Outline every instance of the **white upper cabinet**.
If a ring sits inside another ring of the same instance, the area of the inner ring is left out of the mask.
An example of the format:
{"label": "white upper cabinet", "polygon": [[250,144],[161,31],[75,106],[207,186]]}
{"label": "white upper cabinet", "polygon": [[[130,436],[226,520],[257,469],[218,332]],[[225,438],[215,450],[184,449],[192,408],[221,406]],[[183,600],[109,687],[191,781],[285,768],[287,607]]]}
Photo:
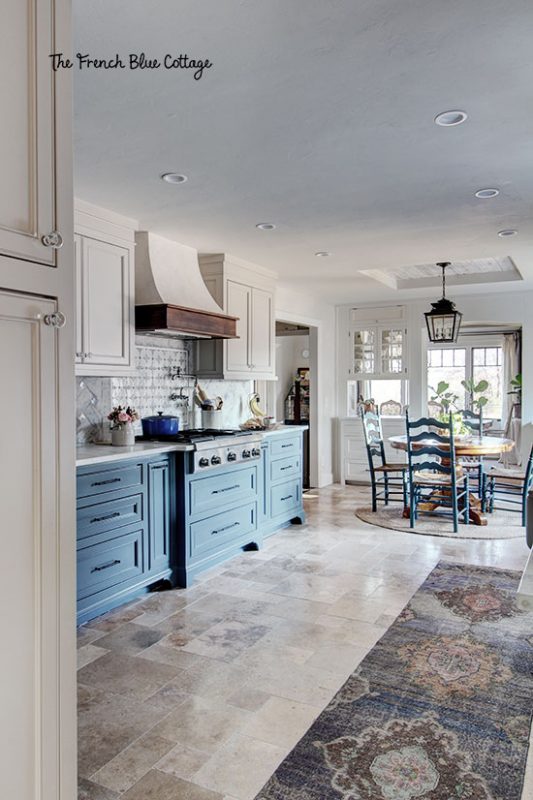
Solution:
{"label": "white upper cabinet", "polygon": [[371,308],[351,309],[348,334],[349,347],[346,373],[352,377],[365,376],[388,377],[403,376],[407,373],[406,346],[407,329],[405,325],[403,307],[392,306],[379,309]]}
{"label": "white upper cabinet", "polygon": [[0,30],[0,107],[2,111],[2,124],[0,128],[0,172],[2,184],[0,195],[0,254],[41,264],[51,267],[56,266],[57,248],[66,234],[56,230],[56,183],[54,157],[54,76],[48,55],[54,51],[53,16],[52,12],[53,0],[3,0]]}
{"label": "white upper cabinet", "polygon": [[200,377],[242,380],[271,380],[275,378],[274,348],[275,325],[274,302],[275,273],[222,254],[199,257],[200,266],[206,285],[215,300],[227,314],[238,317],[237,329],[238,339],[199,341],[197,347],[197,372]]}
{"label": "white upper cabinet", "polygon": [[274,374],[274,349],[271,328],[274,323],[273,293],[252,287],[251,297],[250,344],[250,367],[253,373]]}
{"label": "white upper cabinet", "polygon": [[77,375],[121,375],[131,373],[134,368],[134,222],[78,202],[76,207],[75,230],[77,293],[77,342],[76,349]]}
{"label": "white upper cabinet", "polygon": [[250,352],[248,332],[250,328],[251,300],[251,288],[228,279],[227,284],[227,306],[226,311],[229,315],[238,317],[237,326],[237,338],[226,342],[227,352],[226,371],[231,372],[245,372],[250,369]]}

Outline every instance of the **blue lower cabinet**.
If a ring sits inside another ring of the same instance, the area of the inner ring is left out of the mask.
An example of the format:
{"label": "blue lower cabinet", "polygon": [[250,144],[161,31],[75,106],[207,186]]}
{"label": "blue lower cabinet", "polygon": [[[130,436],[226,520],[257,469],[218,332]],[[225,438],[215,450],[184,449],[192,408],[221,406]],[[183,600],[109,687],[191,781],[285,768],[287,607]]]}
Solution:
{"label": "blue lower cabinet", "polygon": [[265,436],[263,446],[264,516],[261,523],[263,535],[267,536],[291,524],[305,523],[305,515],[303,507],[303,473],[302,469],[303,430],[291,429]]}
{"label": "blue lower cabinet", "polygon": [[77,608],[78,624],[87,621],[148,590],[150,586],[172,575],[172,559],[171,536],[174,506],[171,489],[173,462],[169,456],[156,457],[79,468],[77,474],[78,497],[77,504]]}
{"label": "blue lower cabinet", "polygon": [[171,527],[170,464],[168,458],[148,465],[148,494],[149,516],[149,567],[151,574],[168,569],[171,562]]}

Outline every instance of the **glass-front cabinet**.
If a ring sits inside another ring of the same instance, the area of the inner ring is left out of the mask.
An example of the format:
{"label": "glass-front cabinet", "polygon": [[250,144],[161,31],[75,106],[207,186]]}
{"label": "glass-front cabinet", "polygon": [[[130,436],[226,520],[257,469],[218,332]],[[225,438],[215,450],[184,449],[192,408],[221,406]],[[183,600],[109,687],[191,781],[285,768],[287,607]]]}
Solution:
{"label": "glass-front cabinet", "polygon": [[397,375],[407,372],[406,363],[406,329],[399,326],[395,327],[378,325],[352,329],[349,334],[352,342],[351,352],[352,356],[349,374],[356,375],[363,375],[382,376]]}

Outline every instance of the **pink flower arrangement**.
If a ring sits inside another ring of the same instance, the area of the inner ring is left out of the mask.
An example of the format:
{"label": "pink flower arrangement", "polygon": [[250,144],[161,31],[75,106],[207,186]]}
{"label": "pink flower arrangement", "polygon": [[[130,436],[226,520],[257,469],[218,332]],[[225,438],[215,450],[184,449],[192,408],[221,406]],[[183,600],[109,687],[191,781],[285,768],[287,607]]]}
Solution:
{"label": "pink flower arrangement", "polygon": [[109,413],[107,418],[111,421],[111,429],[118,429],[139,419],[139,414],[135,409],[129,406],[125,408],[120,405],[113,408],[113,410]]}

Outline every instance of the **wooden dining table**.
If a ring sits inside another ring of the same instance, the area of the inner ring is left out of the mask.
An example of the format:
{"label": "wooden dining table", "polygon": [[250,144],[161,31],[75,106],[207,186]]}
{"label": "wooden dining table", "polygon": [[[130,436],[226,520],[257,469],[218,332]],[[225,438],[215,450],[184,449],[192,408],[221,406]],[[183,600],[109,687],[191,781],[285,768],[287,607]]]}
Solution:
{"label": "wooden dining table", "polygon": [[[457,467],[461,468],[460,458],[480,458],[491,455],[499,455],[511,451],[515,444],[513,440],[508,438],[492,436],[479,436],[474,435],[454,437],[455,454],[459,462]],[[487,525],[488,519],[481,510],[481,499],[471,493],[469,498],[470,506],[469,518],[471,523],[482,526]],[[414,450],[427,446],[436,445],[444,451],[449,450],[449,445],[441,442],[436,442],[429,434],[427,439],[423,439],[413,443]],[[388,440],[393,449],[408,451],[407,435],[391,436]],[[438,509],[439,503],[429,501],[419,504],[420,510],[431,511]],[[409,507],[405,507],[403,514],[404,518],[409,518]]]}

